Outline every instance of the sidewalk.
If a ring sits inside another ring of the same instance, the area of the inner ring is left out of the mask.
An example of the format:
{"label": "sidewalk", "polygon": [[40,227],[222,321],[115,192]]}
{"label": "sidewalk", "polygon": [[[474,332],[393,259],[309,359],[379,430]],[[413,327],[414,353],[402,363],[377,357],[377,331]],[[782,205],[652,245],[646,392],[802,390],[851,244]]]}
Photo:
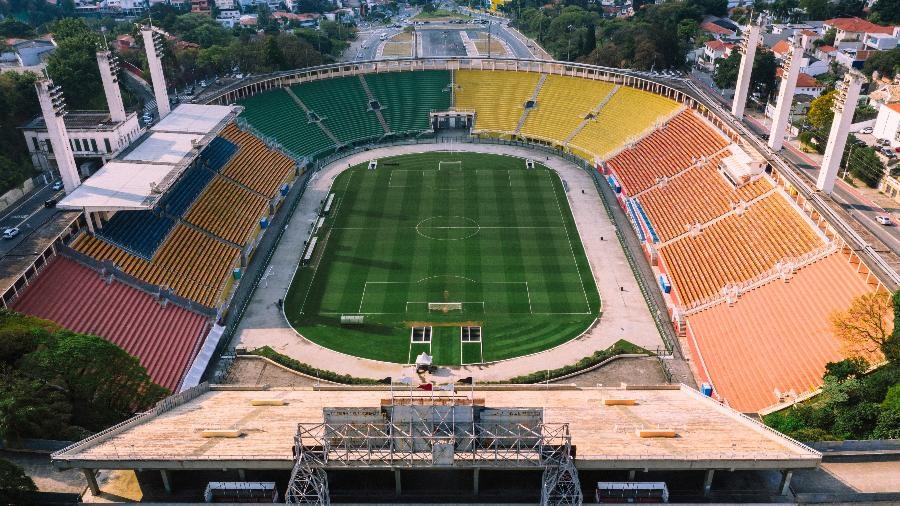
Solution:
{"label": "sidewalk", "polygon": [[[480,381],[502,380],[540,370],[554,369],[571,364],[597,350],[606,349],[620,338],[654,351],[663,344],[625,255],[616,237],[615,225],[608,218],[591,176],[580,168],[562,159],[537,154],[531,150],[509,146],[464,144],[453,146],[454,150],[513,155],[524,158],[539,158],[540,162],[557,171],[570,189],[567,197],[602,300],[602,315],[597,323],[581,336],[548,351],[489,364],[441,368],[436,374],[442,376],[474,377]],[[349,356],[320,346],[305,339],[287,324],[277,302],[284,297],[303,250],[303,241],[317,214],[319,203],[328,193],[333,179],[348,166],[381,157],[448,149],[448,144],[421,144],[380,148],[341,159],[323,168],[311,181],[289,225],[291,230],[283,236],[271,261],[269,270],[256,292],[238,328],[234,345],[251,349],[267,345],[278,351],[315,367],[360,377],[377,378],[413,373],[412,367]]]}

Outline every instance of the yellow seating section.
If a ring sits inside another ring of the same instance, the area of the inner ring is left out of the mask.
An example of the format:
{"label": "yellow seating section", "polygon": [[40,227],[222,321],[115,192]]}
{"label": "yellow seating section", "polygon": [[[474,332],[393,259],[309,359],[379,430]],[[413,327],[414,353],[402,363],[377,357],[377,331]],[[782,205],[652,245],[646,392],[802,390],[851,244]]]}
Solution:
{"label": "yellow seating section", "polygon": [[686,305],[720,293],[722,288],[728,284],[746,281],[774,267],[777,262],[785,258],[800,256],[822,245],[822,240],[811,227],[780,193],[774,193],[757,202],[741,215],[731,215],[707,227],[697,236],[684,235],[659,250],[681,303]]}
{"label": "yellow seating section", "polygon": [[521,133],[526,136],[563,142],[581,124],[585,116],[599,105],[615,86],[610,83],[566,76],[549,75],[543,84],[536,100],[536,107],[529,112]]}
{"label": "yellow seating section", "polygon": [[524,109],[524,104],[533,94],[541,74],[530,72],[458,70],[455,74],[455,107],[460,108],[468,108],[476,110],[475,130],[484,130],[506,132],[514,132]]}
{"label": "yellow seating section", "polygon": [[75,250],[101,261],[112,261],[125,273],[152,284],[169,287],[178,295],[210,307],[215,307],[218,303],[218,296],[228,273],[240,253],[239,249],[216,240],[196,230],[182,224],[177,224],[168,239],[161,245],[152,261],[147,261],[108,243],[87,234],[83,234],[76,238],[72,245]]}
{"label": "yellow seating section", "polygon": [[586,124],[584,128],[570,141],[570,145],[576,146],[605,160],[609,154],[619,148],[629,140],[638,136],[654,126],[658,119],[667,117],[681,107],[679,103],[661,96],[622,85],[600,111],[596,118]]}
{"label": "yellow seating section", "polygon": [[240,130],[232,122],[219,135],[236,144],[240,149],[222,169],[222,174],[270,198],[275,196],[280,186],[294,177],[296,165],[292,159],[281,153],[270,148],[258,138],[251,134]]}
{"label": "yellow seating section", "polygon": [[249,191],[221,176],[216,176],[194,203],[185,217],[186,221],[230,242],[243,246],[249,241],[252,235],[259,227],[259,219],[267,214],[268,201],[265,197]]}
{"label": "yellow seating section", "polygon": [[766,178],[760,178],[736,189],[719,174],[717,168],[720,161],[731,153],[726,150],[716,155],[706,163],[680,173],[670,180],[662,187],[653,187],[640,195],[638,199],[651,221],[661,241],[665,242],[685,233],[688,227],[697,223],[706,223],[730,211],[733,203],[740,201],[748,202],[772,189],[772,183]]}

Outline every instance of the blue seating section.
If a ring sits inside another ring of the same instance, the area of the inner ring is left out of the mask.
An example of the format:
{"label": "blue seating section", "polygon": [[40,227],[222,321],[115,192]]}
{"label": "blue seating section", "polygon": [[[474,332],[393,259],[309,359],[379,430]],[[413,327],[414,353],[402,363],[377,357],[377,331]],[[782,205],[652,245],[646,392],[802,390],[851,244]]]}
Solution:
{"label": "blue seating section", "polygon": [[167,236],[175,223],[173,219],[163,215],[157,211],[119,211],[98,231],[98,235],[107,241],[147,260],[151,260],[156,250]]}
{"label": "blue seating section", "polygon": [[218,172],[231,158],[238,150],[236,145],[221,137],[216,136],[201,153],[200,157],[206,164],[209,169]]}
{"label": "blue seating section", "polygon": [[182,216],[215,175],[214,171],[194,165],[188,169],[169,191],[160,205],[167,213],[173,216]]}

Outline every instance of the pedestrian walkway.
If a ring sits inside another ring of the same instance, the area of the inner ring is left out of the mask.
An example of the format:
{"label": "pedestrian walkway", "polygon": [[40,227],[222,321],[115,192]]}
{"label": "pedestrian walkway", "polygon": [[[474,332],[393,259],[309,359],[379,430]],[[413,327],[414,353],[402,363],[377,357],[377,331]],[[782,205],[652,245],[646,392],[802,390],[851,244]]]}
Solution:
{"label": "pedestrian walkway", "polygon": [[[454,151],[502,154],[535,159],[558,172],[568,189],[567,197],[601,297],[602,317],[580,337],[544,352],[488,364],[442,368],[436,374],[445,378],[474,376],[478,381],[496,381],[541,370],[563,367],[623,339],[654,351],[663,343],[616,235],[615,226],[608,218],[591,176],[582,169],[570,162],[525,148],[494,145],[453,144]],[[420,144],[379,148],[353,155],[326,166],[312,178],[271,261],[269,270],[254,295],[238,328],[234,346],[252,349],[268,345],[277,351],[315,367],[360,377],[379,378],[413,373],[411,367],[344,355],[306,340],[287,324],[279,303],[284,297],[304,249],[304,242],[317,217],[317,208],[328,193],[334,178],[348,167],[377,158],[448,149],[448,144]]]}

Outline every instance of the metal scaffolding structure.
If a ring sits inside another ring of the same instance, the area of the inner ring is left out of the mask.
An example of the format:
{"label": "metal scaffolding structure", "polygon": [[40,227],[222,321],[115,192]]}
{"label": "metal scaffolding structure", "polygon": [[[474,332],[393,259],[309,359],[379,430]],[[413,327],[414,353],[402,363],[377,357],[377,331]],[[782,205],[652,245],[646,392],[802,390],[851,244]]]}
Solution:
{"label": "metal scaffolding structure", "polygon": [[326,469],[369,468],[392,469],[543,469],[541,505],[582,504],[582,493],[574,464],[568,423],[545,424],[541,408],[484,408],[469,400],[452,397],[392,399],[393,404],[375,408],[325,408],[323,423],[300,423],[295,438],[295,465],[286,495],[289,504],[330,504]]}

